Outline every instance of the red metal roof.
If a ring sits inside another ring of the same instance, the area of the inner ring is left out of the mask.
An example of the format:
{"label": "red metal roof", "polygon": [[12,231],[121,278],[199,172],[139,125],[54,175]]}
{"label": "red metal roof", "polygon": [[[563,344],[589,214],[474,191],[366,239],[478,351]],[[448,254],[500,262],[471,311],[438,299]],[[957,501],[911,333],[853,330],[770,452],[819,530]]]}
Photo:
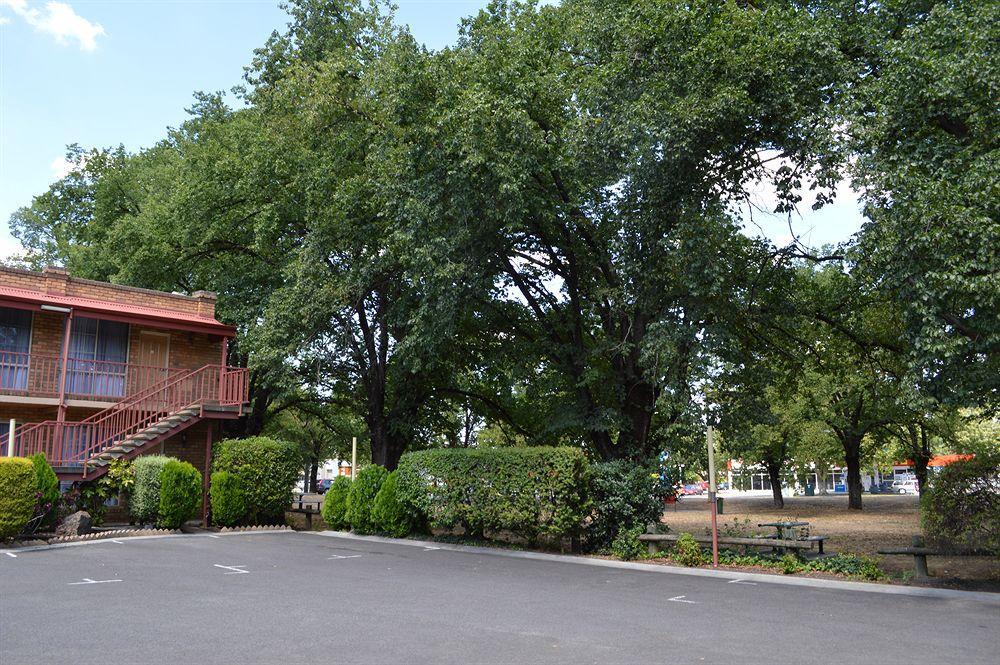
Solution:
{"label": "red metal roof", "polygon": [[213,318],[200,316],[196,314],[154,307],[99,300],[77,296],[53,294],[32,290],[0,285],[0,300],[65,307],[84,312],[102,315],[107,318],[140,323],[160,324],[160,327],[215,334],[231,337],[235,335],[235,328],[220,322]]}

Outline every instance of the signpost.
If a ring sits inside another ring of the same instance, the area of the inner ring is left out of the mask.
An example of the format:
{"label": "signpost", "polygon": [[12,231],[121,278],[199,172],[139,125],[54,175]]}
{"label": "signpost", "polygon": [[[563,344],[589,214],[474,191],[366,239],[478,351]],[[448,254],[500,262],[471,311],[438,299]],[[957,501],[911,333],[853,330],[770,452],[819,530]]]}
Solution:
{"label": "signpost", "polygon": [[716,483],[714,428],[708,425],[707,432],[707,440],[709,467],[709,491],[708,495],[710,504],[711,515],[713,567],[718,567],[718,535],[717,514]]}
{"label": "signpost", "polygon": [[352,451],[351,474],[351,481],[355,480],[356,474],[356,465],[357,443],[357,438],[352,436]]}

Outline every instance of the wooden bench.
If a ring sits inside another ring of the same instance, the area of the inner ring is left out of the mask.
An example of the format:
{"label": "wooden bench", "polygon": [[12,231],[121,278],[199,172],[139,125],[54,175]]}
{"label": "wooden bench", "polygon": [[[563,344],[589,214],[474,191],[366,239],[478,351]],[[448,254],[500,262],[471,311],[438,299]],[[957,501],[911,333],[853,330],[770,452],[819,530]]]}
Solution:
{"label": "wooden bench", "polygon": [[[304,515],[307,529],[312,530],[313,515],[320,515],[321,501],[305,501],[302,494],[297,494],[293,499],[293,506],[286,509],[287,512]],[[315,507],[310,507],[310,505],[315,505]]]}
{"label": "wooden bench", "polygon": [[878,550],[876,553],[886,555],[909,555],[914,557],[915,575],[916,578],[925,578],[929,577],[929,572],[927,562],[927,556],[962,556],[968,554],[961,552],[948,552],[935,550],[926,547],[922,536],[913,536],[910,547],[892,549]]}
{"label": "wooden bench", "polygon": [[[815,537],[800,540],[780,539],[771,536],[759,537],[738,537],[720,536],[717,542],[721,545],[731,545],[774,548],[780,550],[784,549],[799,550],[811,550],[815,544],[819,542],[820,552],[822,552],[822,542],[826,537]],[[662,549],[665,543],[674,543],[680,539],[681,534],[643,534],[639,536],[639,540],[647,544],[648,551],[652,556]],[[694,541],[704,544],[712,544],[712,537],[708,535],[692,535]]]}

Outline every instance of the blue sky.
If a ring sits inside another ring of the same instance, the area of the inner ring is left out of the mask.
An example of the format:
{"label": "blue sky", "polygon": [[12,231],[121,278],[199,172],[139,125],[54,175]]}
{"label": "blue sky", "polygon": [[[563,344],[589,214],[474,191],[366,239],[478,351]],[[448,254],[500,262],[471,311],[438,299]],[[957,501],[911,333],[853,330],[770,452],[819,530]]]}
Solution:
{"label": "blue sky", "polygon": [[[287,19],[276,0],[65,0],[0,0],[0,259],[20,250],[6,223],[12,213],[63,175],[65,146],[77,142],[86,148],[124,144],[130,151],[146,147],[164,136],[165,128],[183,122],[194,91],[227,90],[241,81],[242,67],[273,30],[282,29]],[[399,21],[430,48],[440,48],[455,41],[459,20],[486,5],[486,0],[397,0]],[[795,220],[794,227],[812,245],[843,240],[857,230],[860,220],[854,198],[845,186],[838,204]],[[787,221],[754,213],[765,234],[781,243],[788,239]],[[759,201],[766,206],[768,195],[762,188]]]}

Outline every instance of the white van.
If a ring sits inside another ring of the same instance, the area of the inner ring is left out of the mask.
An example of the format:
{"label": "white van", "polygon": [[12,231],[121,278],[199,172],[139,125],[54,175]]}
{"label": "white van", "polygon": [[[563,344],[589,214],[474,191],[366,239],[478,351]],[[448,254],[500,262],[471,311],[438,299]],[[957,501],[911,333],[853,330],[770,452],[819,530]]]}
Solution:
{"label": "white van", "polygon": [[892,492],[900,494],[918,494],[918,482],[914,479],[902,479],[896,480],[892,483]]}

